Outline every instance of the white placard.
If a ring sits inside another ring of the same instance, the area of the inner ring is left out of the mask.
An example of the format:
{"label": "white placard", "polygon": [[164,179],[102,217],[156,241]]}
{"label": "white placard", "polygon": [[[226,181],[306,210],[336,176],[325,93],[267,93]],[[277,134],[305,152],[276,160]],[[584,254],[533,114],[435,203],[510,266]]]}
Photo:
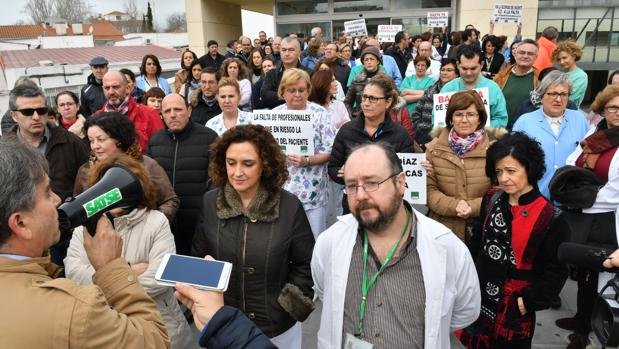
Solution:
{"label": "white placard", "polygon": [[356,36],[367,35],[367,31],[366,22],[364,18],[360,19],[349,21],[344,22],[345,33],[346,32],[352,36]]}
{"label": "white placard", "polygon": [[426,154],[422,153],[399,153],[397,154],[401,161],[406,178],[406,189],[404,197],[410,204],[418,204],[423,205],[427,204],[427,174],[425,170],[421,165],[421,161],[426,159]]}
{"label": "white placard", "polygon": [[398,32],[402,31],[402,25],[378,25],[378,30],[377,39],[381,42],[393,42],[395,41],[395,37]]}
{"label": "white placard", "polygon": [[523,11],[523,5],[515,4],[495,4],[493,15],[493,20],[495,23],[506,24],[516,24],[521,23],[522,19]]}
{"label": "white placard", "polygon": [[314,155],[314,136],[315,132],[312,118],[314,117],[312,113],[304,111],[290,110],[254,110],[252,123],[261,125],[267,128],[272,134],[284,153],[289,154]]}
{"label": "white placard", "polygon": [[[446,123],[445,122],[446,116],[449,100],[453,94],[461,91],[457,91],[453,92],[448,92],[444,93],[434,94],[433,99],[433,113],[434,119],[433,123],[434,127],[445,127]],[[485,127],[490,127],[490,120],[491,118],[489,102],[490,98],[489,94],[489,90],[486,86],[482,88],[473,89],[478,92],[484,104],[486,110],[487,118]]]}
{"label": "white placard", "polygon": [[449,13],[445,11],[443,12],[428,12],[427,15],[427,23],[428,27],[448,27]]}

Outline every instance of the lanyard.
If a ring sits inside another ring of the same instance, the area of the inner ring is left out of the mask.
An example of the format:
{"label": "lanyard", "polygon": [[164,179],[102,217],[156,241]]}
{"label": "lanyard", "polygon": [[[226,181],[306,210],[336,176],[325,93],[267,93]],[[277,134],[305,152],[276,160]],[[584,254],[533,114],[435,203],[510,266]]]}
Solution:
{"label": "lanyard", "polygon": [[363,325],[368,293],[372,286],[376,283],[377,279],[387,266],[391,260],[397,248],[408,229],[410,222],[410,212],[406,210],[406,223],[399,239],[393,246],[383,262],[380,268],[367,284],[367,270],[368,248],[368,241],[367,232],[364,232],[363,276],[362,281],[362,300],[360,305],[358,331],[359,329],[359,336],[363,336]]}

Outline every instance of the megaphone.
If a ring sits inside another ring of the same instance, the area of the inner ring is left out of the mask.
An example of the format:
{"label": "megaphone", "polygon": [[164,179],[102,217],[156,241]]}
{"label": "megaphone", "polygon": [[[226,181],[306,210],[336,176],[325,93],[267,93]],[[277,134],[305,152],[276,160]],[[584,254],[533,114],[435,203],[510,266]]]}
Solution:
{"label": "megaphone", "polygon": [[86,226],[90,234],[94,236],[96,224],[101,215],[115,208],[122,208],[130,210],[136,207],[143,200],[144,194],[143,189],[139,180],[135,174],[128,168],[120,164],[114,164],[106,171],[100,180],[91,187],[76,197],[69,197],[65,201],[58,209],[60,228],[63,235],[69,233],[75,228],[82,225]]}

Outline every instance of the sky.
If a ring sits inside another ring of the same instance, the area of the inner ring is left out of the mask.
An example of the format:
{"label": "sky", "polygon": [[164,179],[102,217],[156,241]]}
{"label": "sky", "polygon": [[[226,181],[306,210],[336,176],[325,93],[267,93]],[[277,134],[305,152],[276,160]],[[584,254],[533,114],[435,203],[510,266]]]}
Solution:
{"label": "sky", "polygon": [[[257,39],[259,30],[265,30],[268,36],[273,36],[274,30],[272,25],[265,25],[265,23],[273,23],[272,16],[265,15],[258,13],[242,10],[243,30],[243,34]],[[180,12],[185,13],[185,1],[151,0],[151,5],[155,23],[159,28],[164,27],[166,19],[171,13]],[[0,11],[0,25],[11,25],[21,20],[29,24],[30,18],[23,10],[25,0],[19,1],[6,1],[2,0],[2,11]],[[87,0],[91,7],[91,12],[95,15],[108,13],[116,10],[123,11],[125,0],[107,0],[103,1]],[[146,13],[147,0],[135,0],[136,4]]]}

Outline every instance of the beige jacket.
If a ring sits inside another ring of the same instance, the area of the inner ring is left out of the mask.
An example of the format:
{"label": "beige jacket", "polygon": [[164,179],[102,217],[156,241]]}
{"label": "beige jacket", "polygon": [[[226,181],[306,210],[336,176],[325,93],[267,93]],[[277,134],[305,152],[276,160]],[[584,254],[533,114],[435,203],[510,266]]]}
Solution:
{"label": "beige jacket", "polygon": [[[114,219],[114,228],[123,239],[122,256],[131,264],[145,262],[149,263],[147,270],[137,277],[140,283],[157,304],[171,340],[172,348],[184,348],[192,339],[191,331],[174,296],[174,291],[172,287],[158,285],[155,280],[155,274],[163,257],[167,253],[175,253],[175,244],[167,219],[161,212],[144,208],[136,209],[125,215]],[[75,228],[64,263],[66,276],[72,280],[83,285],[91,284],[94,272],[84,248],[82,227]]]}
{"label": "beige jacket", "polygon": [[119,258],[107,264],[92,275],[92,283],[96,285],[82,286],[68,279],[62,278],[55,279],[61,269],[50,262],[49,257],[18,260],[0,256],[0,307],[4,316],[0,316],[0,348],[36,349],[43,348],[55,349],[128,348],[169,348],[169,340],[156,305],[139,284],[124,258]]}
{"label": "beige jacket", "polygon": [[434,169],[432,175],[427,177],[427,188],[428,206],[431,212],[430,217],[444,224],[464,241],[466,220],[457,216],[456,207],[460,200],[465,200],[473,210],[469,219],[479,216],[481,201],[484,194],[491,186],[490,180],[485,173],[486,152],[489,145],[489,137],[485,133],[482,142],[475,148],[467,153],[461,158],[455,155],[448,143],[449,130],[443,128],[438,138],[433,139],[426,147],[426,159],[432,163]]}

